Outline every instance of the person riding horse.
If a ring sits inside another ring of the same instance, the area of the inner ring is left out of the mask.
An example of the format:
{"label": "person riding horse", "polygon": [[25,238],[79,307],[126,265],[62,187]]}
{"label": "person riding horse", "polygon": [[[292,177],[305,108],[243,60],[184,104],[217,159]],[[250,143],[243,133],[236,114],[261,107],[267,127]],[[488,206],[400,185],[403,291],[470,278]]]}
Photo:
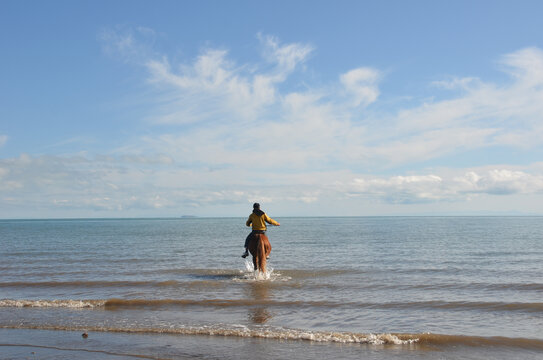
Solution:
{"label": "person riding horse", "polygon": [[260,203],[253,203],[253,211],[246,222],[246,226],[252,226],[252,231],[247,237],[245,241],[245,251],[241,258],[245,258],[249,255],[248,251],[248,247],[251,240],[255,234],[265,234],[267,228],[266,223],[271,225],[280,226],[279,222],[276,221],[271,218],[260,209]]}

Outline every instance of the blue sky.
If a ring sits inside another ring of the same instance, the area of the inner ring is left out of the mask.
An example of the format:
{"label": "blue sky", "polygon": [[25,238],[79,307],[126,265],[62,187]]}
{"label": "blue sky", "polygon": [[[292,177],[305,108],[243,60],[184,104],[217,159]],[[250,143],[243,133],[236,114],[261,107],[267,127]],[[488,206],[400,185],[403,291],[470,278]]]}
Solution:
{"label": "blue sky", "polygon": [[543,30],[541,1],[5,1],[0,6],[0,218],[207,216],[245,216],[257,200],[272,216],[543,214]]}

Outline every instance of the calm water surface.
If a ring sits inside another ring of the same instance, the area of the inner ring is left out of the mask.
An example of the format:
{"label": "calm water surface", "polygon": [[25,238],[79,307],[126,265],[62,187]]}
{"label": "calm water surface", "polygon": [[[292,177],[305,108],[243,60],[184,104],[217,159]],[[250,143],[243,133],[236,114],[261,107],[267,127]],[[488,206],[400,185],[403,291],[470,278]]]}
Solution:
{"label": "calm water surface", "polygon": [[[73,359],[73,351],[83,358],[96,350],[105,358],[123,353],[127,357],[143,354],[152,358],[245,358],[237,351],[241,345],[247,355],[258,352],[260,358],[304,358],[327,357],[384,359],[397,357],[462,358],[543,358],[543,217],[354,217],[350,218],[276,218],[283,226],[270,228],[268,232],[273,248],[269,265],[269,280],[256,280],[249,263],[240,257],[247,230],[244,218],[148,219],[128,220],[0,220],[0,348],[15,357],[28,350],[24,345]],[[94,342],[81,343],[80,331],[92,331]],[[137,340],[139,348],[131,346]]]}

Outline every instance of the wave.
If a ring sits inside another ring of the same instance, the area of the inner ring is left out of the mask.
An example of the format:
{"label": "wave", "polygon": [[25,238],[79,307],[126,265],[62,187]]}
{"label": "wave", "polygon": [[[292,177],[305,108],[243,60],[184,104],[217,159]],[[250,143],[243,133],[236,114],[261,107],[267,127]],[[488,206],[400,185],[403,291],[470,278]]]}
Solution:
{"label": "wave", "polygon": [[121,327],[102,327],[98,326],[90,327],[55,325],[34,325],[23,324],[19,325],[12,325],[0,326],[2,328],[47,330],[66,331],[105,332],[136,333],[158,333],[162,334],[218,336],[252,338],[262,338],[280,340],[302,340],[316,342],[353,343],[362,344],[383,345],[387,344],[402,345],[414,344],[419,341],[418,338],[405,335],[401,338],[397,335],[391,334],[363,334],[347,332],[315,331],[295,329],[275,328],[251,328],[244,326],[231,326],[229,327],[220,325],[200,326],[191,326],[175,328],[143,328]]}
{"label": "wave", "polygon": [[[276,306],[301,306],[305,303],[301,301],[284,301],[280,302],[271,300],[231,299],[117,299],[116,298],[104,300],[19,300],[6,299],[0,300],[0,307],[33,308],[104,308],[108,309],[125,308],[156,307],[179,306],[195,306],[230,307],[244,307],[257,305]],[[330,304],[323,302],[316,302],[314,306],[324,305]]]}
{"label": "wave", "polygon": [[311,330],[265,327],[253,328],[241,325],[219,325],[181,326],[176,328],[144,327],[84,326],[16,324],[18,325],[2,325],[0,328],[9,329],[23,329],[68,331],[103,332],[146,334],[197,335],[249,338],[262,338],[274,340],[284,340],[338,343],[349,344],[384,345],[396,345],[418,347],[440,348],[461,346],[476,347],[496,347],[519,348],[526,350],[543,351],[543,339],[513,338],[497,336],[489,337],[479,336],[424,333],[361,333],[334,331],[315,331]]}
{"label": "wave", "polygon": [[107,300],[39,300],[20,300],[4,299],[0,301],[0,307],[33,308],[92,308],[103,307],[107,301]]}
{"label": "wave", "polygon": [[[254,272],[202,274],[193,274],[189,276],[193,279],[186,281],[174,280],[124,281],[120,280],[104,281],[23,281],[0,282],[0,288],[12,288],[16,289],[33,288],[94,288],[98,289],[103,288],[171,288],[182,289],[203,288],[227,286],[232,283],[242,283],[255,281]],[[543,283],[463,283],[405,284],[383,283],[360,283],[352,286],[362,290],[373,290],[377,289],[384,290],[449,290],[504,291],[531,292],[543,290]],[[269,274],[269,281],[267,285],[271,288],[298,288],[308,290],[316,290],[325,289],[331,291],[343,289],[346,285],[334,283],[316,283],[308,281],[289,281],[295,278],[309,277],[309,273],[299,274],[294,271],[276,271]]]}
{"label": "wave", "polygon": [[388,309],[389,308],[414,308],[429,309],[460,310],[495,311],[512,311],[535,312],[543,312],[543,303],[526,303],[490,302],[452,301],[454,302],[442,301],[422,301],[418,302],[393,302],[380,304],[376,304],[375,307]]}
{"label": "wave", "polygon": [[409,302],[368,303],[358,302],[338,302],[322,300],[306,301],[299,300],[281,301],[269,299],[125,299],[114,298],[110,299],[80,300],[69,299],[51,300],[0,299],[0,307],[37,308],[104,308],[108,309],[129,308],[187,306],[212,307],[226,308],[231,307],[263,306],[274,307],[295,307],[299,308],[306,307],[343,308],[347,307],[355,309],[365,308],[380,309],[427,309],[469,311],[494,311],[543,313],[543,303],[518,303],[496,302],[463,302],[431,301]]}
{"label": "wave", "polygon": [[416,336],[418,340],[417,343],[423,345],[427,345],[439,347],[446,346],[459,346],[482,347],[508,347],[521,348],[527,350],[534,350],[539,351],[543,350],[543,340],[539,339],[521,338],[513,338],[498,336],[488,337],[460,335],[447,335],[424,333],[425,334],[411,335],[399,335],[399,338]]}
{"label": "wave", "polygon": [[279,271],[283,274],[294,279],[303,279],[310,278],[308,279],[318,278],[338,276],[347,274],[356,275],[362,275],[365,273],[361,270],[345,269],[325,269],[313,270],[291,269],[285,269]]}
{"label": "wave", "polygon": [[52,281],[30,282],[6,282],[0,283],[0,288],[4,287],[25,288],[45,287],[50,288],[84,287],[85,288],[106,288],[113,287],[117,288],[122,287],[158,287],[177,286],[187,284],[186,282],[180,282],[176,280],[168,280],[164,281]]}
{"label": "wave", "polygon": [[[182,275],[195,278],[214,278],[218,279],[238,277],[248,272],[252,272],[252,261],[245,259],[245,270],[208,269],[196,268],[184,268],[162,269],[151,270],[143,271],[142,274],[151,275]],[[363,272],[358,270],[334,269],[302,270],[300,269],[281,269],[280,273],[289,278],[295,279],[320,278],[329,277],[347,274],[363,274]]]}
{"label": "wave", "polygon": [[543,283],[432,283],[427,284],[407,284],[398,286],[397,284],[383,285],[387,288],[417,289],[424,290],[475,290],[498,291],[525,291],[529,292],[534,291],[539,291],[543,290]]}

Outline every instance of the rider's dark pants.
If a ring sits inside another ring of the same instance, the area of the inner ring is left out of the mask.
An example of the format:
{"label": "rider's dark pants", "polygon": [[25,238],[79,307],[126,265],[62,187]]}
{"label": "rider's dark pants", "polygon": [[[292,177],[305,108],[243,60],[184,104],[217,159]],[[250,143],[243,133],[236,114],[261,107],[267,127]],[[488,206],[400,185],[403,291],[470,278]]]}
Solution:
{"label": "rider's dark pants", "polygon": [[246,238],[244,247],[247,248],[250,240],[254,234],[265,234],[265,230],[253,230]]}

